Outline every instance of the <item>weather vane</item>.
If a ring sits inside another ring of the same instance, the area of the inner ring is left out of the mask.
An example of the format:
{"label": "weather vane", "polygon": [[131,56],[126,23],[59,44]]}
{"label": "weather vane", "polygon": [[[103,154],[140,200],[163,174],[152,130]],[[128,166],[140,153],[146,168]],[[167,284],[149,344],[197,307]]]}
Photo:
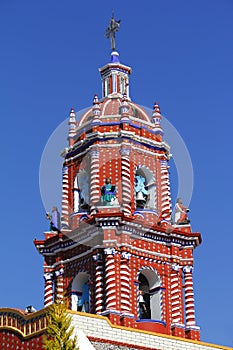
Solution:
{"label": "weather vane", "polygon": [[112,14],[112,18],[110,20],[109,25],[105,32],[105,37],[109,39],[110,37],[111,49],[112,51],[116,50],[115,33],[119,30],[120,24],[120,20],[115,20],[114,17],[114,11]]}

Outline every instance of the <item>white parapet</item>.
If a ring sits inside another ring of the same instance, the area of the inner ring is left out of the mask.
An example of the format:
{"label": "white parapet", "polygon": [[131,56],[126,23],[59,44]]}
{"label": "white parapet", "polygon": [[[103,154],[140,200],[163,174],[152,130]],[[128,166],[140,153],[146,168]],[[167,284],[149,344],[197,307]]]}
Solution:
{"label": "white parapet", "polygon": [[[193,340],[155,333],[124,327],[112,325],[106,317],[70,311],[72,318],[72,326],[74,326],[76,330],[82,331],[87,337],[96,342],[103,342],[107,344],[108,340],[112,347],[114,341],[119,344],[133,348],[134,345],[144,347],[149,349],[166,350],[170,349],[175,350],[212,350],[216,349],[223,350],[232,350],[232,348]],[[90,347],[86,346],[85,350],[94,349]],[[85,349],[80,346],[80,350]]]}

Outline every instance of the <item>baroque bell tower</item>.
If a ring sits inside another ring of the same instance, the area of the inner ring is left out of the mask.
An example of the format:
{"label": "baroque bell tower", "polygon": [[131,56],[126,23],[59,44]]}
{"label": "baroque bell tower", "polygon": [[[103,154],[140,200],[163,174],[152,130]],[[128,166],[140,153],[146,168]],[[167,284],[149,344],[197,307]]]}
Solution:
{"label": "baroque bell tower", "polygon": [[61,230],[45,232],[44,240],[34,240],[36,248],[44,258],[44,303],[46,307],[64,294],[69,298],[69,309],[106,316],[113,324],[192,339],[200,340],[200,330],[195,321],[195,307],[192,275],[194,262],[193,251],[202,242],[200,233],[191,231],[191,226],[186,213],[187,209],[178,199],[176,207],[176,219],[172,220],[172,209],[169,176],[170,147],[164,140],[164,134],[161,124],[162,117],[158,102],[154,103],[152,115],[130,99],[130,81],[131,68],[121,63],[115,44],[115,35],[121,23],[112,17],[105,35],[111,39],[111,61],[99,70],[102,80],[102,99],[94,95],[93,104],[77,121],[74,109],[70,110],[68,144],[62,154],[64,158],[63,168]]}

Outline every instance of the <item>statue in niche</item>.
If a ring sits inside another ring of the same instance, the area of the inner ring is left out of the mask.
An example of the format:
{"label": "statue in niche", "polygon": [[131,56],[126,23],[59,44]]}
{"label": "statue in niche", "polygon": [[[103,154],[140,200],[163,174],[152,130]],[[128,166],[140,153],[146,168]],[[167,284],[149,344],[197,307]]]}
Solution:
{"label": "statue in niche", "polygon": [[187,214],[189,211],[189,209],[187,207],[183,206],[182,199],[180,198],[178,198],[176,202],[175,209],[175,224],[179,225],[183,225],[191,223],[190,222],[190,221]]}
{"label": "statue in niche", "polygon": [[137,206],[141,208],[144,208],[146,204],[149,194],[148,190],[147,190],[145,182],[146,182],[146,178],[140,175],[136,175],[135,180],[135,184],[136,200]]}
{"label": "statue in niche", "polygon": [[112,178],[108,178],[110,177],[106,178],[104,186],[101,187],[101,203],[105,205],[117,205],[118,203],[118,201],[116,197],[116,186],[112,184],[111,179]]}
{"label": "statue in niche", "polygon": [[80,204],[80,208],[85,209],[89,209],[89,192],[88,179],[88,175],[85,174],[78,179],[79,189]]}
{"label": "statue in niche", "polygon": [[57,207],[54,206],[52,209],[52,213],[51,214],[47,212],[46,215],[46,219],[49,220],[50,220],[50,231],[55,231],[59,233],[60,231],[60,213],[58,211]]}
{"label": "statue in niche", "polygon": [[77,306],[77,311],[83,311],[89,313],[89,297],[90,299],[89,292],[90,294],[89,287],[89,283],[88,281],[84,283],[83,282],[82,288],[82,292],[78,295]]}

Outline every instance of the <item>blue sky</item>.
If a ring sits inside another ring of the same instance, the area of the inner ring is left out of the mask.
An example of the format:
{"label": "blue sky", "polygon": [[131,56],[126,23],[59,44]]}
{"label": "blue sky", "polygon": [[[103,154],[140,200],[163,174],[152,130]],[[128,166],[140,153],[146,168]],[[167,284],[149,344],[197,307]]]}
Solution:
{"label": "blue sky", "polygon": [[94,93],[101,95],[101,82],[98,69],[109,61],[110,45],[103,35],[114,7],[116,17],[121,19],[121,29],[117,35],[117,45],[122,62],[134,68],[131,80],[131,98],[137,103],[152,108],[155,100],[159,101],[162,113],[176,128],[182,137],[190,153],[194,171],[194,191],[190,205],[193,230],[202,232],[203,243],[195,252],[195,264],[194,281],[197,324],[201,327],[202,341],[233,346],[232,294],[233,290],[232,253],[233,238],[232,221],[232,182],[233,70],[233,48],[232,44],[233,24],[233,0],[198,0],[194,1],[178,0],[147,0],[143,2],[109,1],[60,1],[48,0],[32,1],[0,0],[0,32],[1,42],[0,65],[0,106],[1,126],[0,130],[1,156],[1,253],[0,257],[1,271],[0,305],[23,308],[30,303],[38,309],[43,306],[42,258],[34,248],[33,238],[43,238],[43,233],[48,227],[40,195],[39,180],[40,159],[46,143],[52,133],[67,117],[71,107],[79,110],[91,105]]}

